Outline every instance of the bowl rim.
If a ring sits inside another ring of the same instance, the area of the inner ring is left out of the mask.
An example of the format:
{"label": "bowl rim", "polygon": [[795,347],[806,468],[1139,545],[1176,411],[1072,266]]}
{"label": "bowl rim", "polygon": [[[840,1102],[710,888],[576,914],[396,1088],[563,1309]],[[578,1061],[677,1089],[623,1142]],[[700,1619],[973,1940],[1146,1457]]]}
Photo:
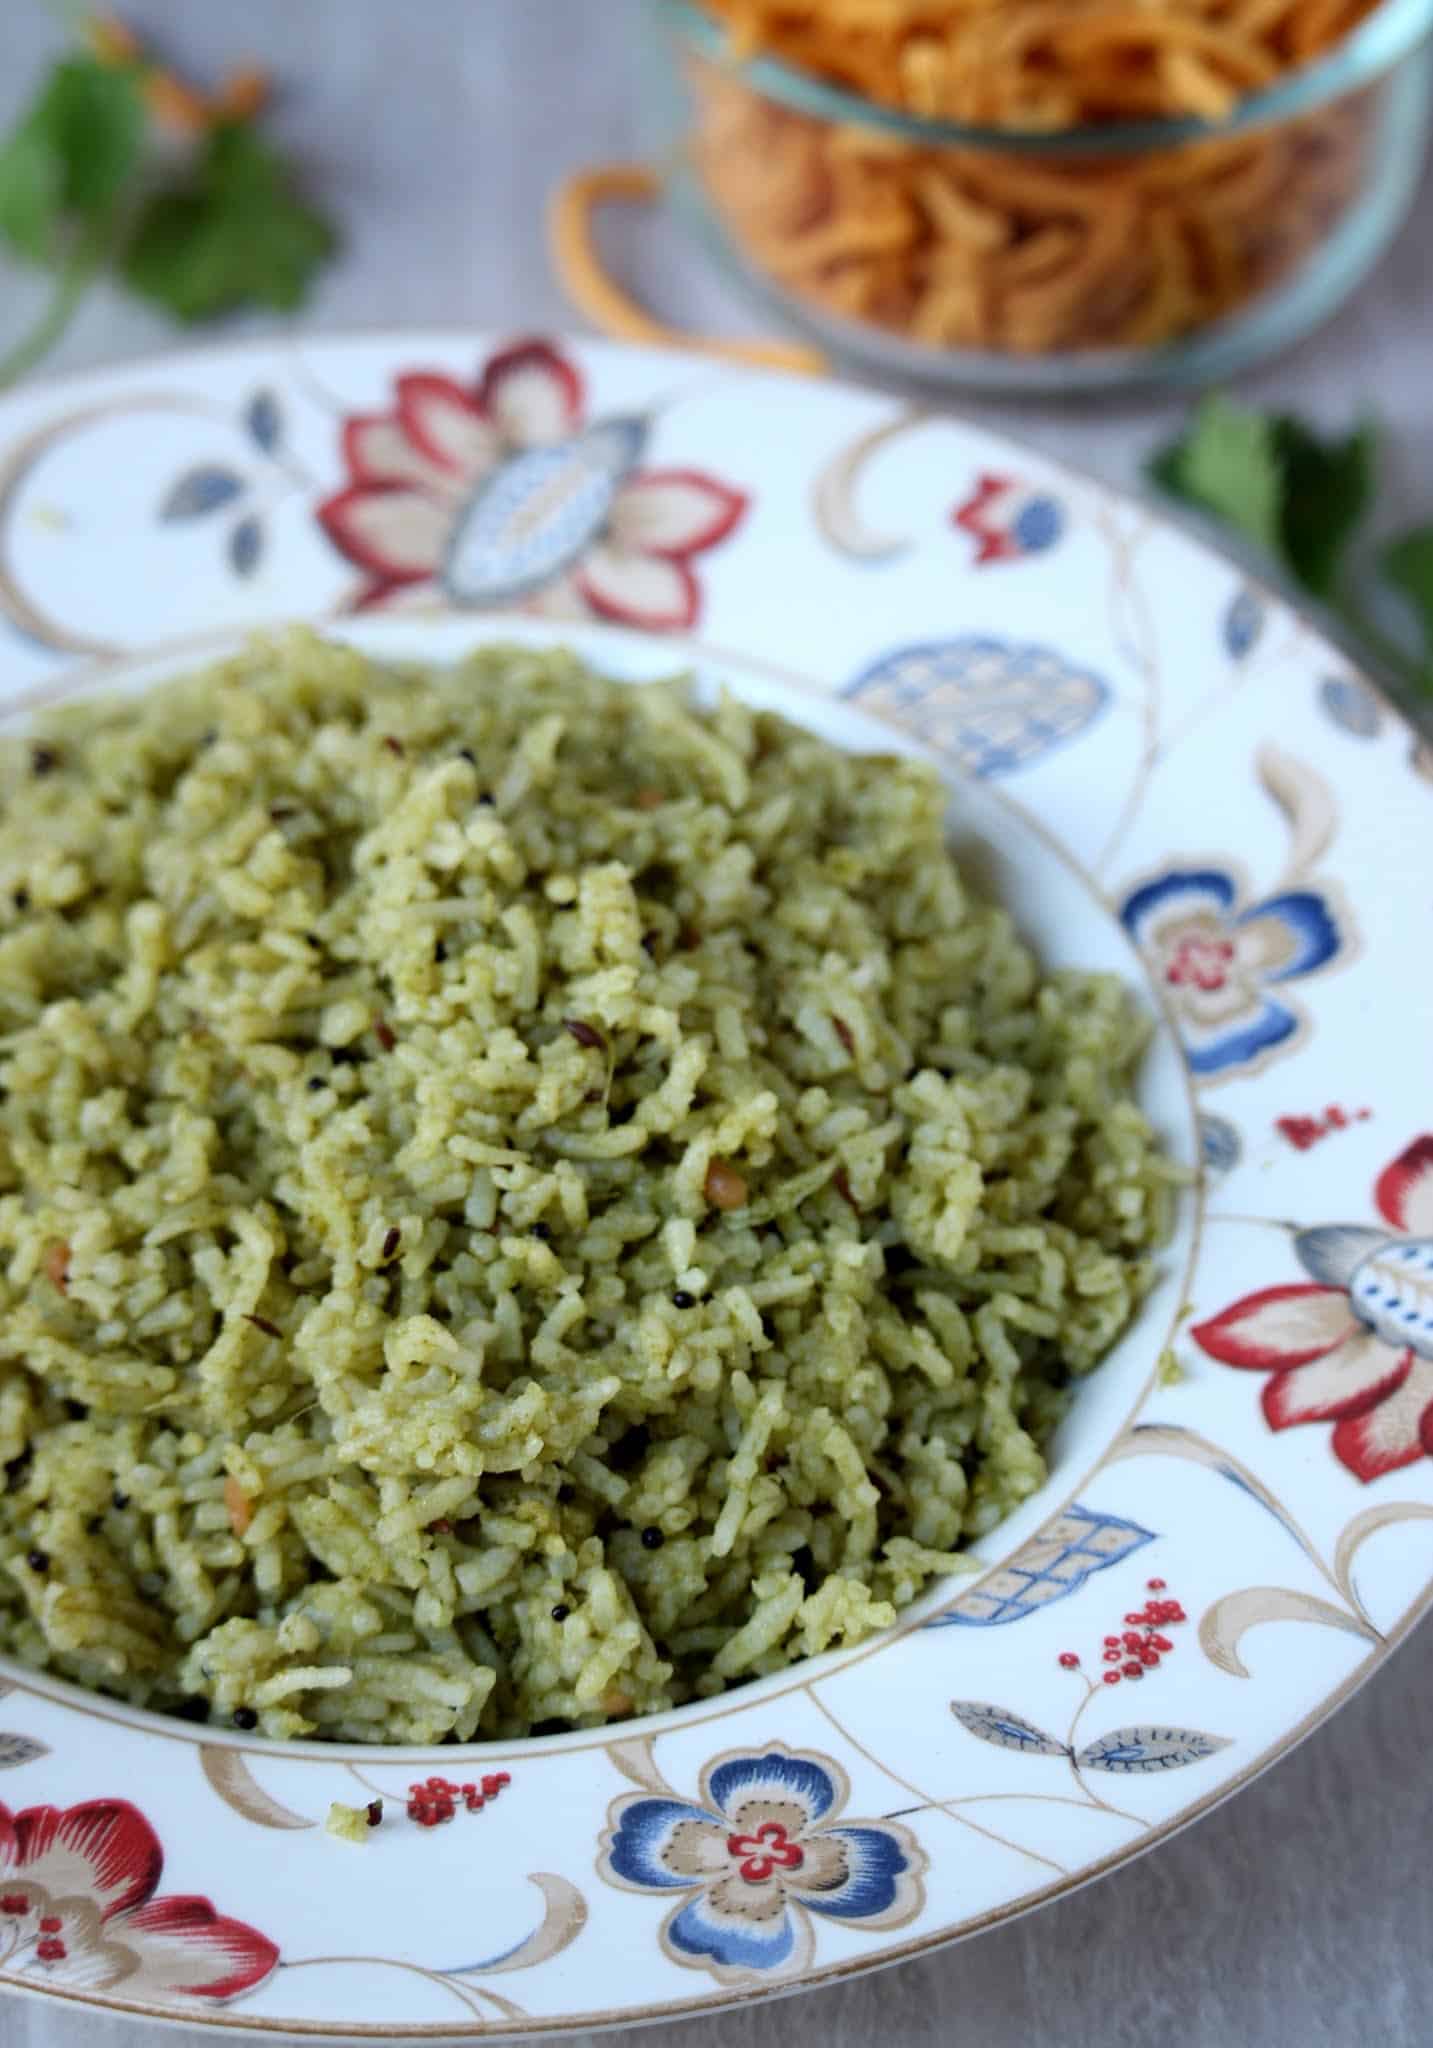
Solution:
{"label": "bowl rim", "polygon": [[1231,115],[1218,121],[1190,115],[1047,129],[986,126],[916,115],[831,83],[781,58],[763,55],[740,61],[729,54],[725,29],[695,0],[646,0],[656,26],[686,43],[694,53],[725,68],[761,95],[799,113],[841,123],[865,126],[923,146],[957,146],[1036,157],[1115,156],[1234,136],[1316,110],[1380,78],[1433,33],[1433,0],[1385,0],[1326,54],[1240,101]]}

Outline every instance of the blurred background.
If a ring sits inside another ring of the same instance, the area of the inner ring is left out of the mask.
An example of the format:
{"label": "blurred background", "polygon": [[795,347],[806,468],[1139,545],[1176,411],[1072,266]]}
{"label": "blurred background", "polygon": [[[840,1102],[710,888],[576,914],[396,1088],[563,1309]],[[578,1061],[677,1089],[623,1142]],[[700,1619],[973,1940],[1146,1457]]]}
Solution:
{"label": "blurred background", "polygon": [[[319,275],[303,319],[315,331],[418,324],[561,330],[583,326],[551,271],[544,225],[549,196],[565,176],[599,162],[642,158],[662,120],[639,0],[356,0],[251,0],[240,10],[201,0],[135,0],[123,18],[186,76],[211,80],[248,57],[272,72],[277,95],[264,126],[298,161],[306,190],[341,229],[343,253]],[[1391,526],[1428,513],[1420,479],[1433,477],[1433,411],[1428,366],[1433,337],[1433,173],[1426,171],[1416,204],[1395,245],[1351,303],[1310,340],[1238,383],[1240,395],[1340,426],[1372,404],[1396,421],[1377,518]],[[683,226],[654,209],[609,209],[600,222],[603,255],[636,297],[674,325],[697,332],[771,336],[773,322],[723,279]],[[1189,400],[1169,393],[1052,407],[1027,400],[949,400],[1117,484],[1137,481],[1142,459],[1179,426]],[[127,296],[104,290],[89,300],[47,368],[61,370],[150,353],[185,340],[168,321]],[[40,0],[1,0],[0,124],[32,94],[43,62],[64,46],[64,30]],[[7,267],[0,276],[0,326],[18,332],[45,289],[37,276]],[[223,336],[264,331],[265,315],[242,315],[223,323]]]}
{"label": "blurred background", "polygon": [[[1165,1848],[1040,1914],[960,1947],[838,1989],[643,2033],[642,2040],[712,2048],[971,2040],[1131,2048],[1172,2040],[1187,2048],[1348,2048],[1351,2042],[1426,2043],[1433,2000],[1433,1957],[1428,1940],[1428,1756],[1433,1750],[1433,1634],[1425,1629],[1337,1720],[1235,1801]],[[422,324],[480,331],[585,330],[551,271],[544,224],[548,199],[561,178],[596,162],[640,157],[653,131],[637,0],[252,0],[239,9],[208,0],[134,0],[124,18],[186,75],[210,79],[247,57],[271,70],[277,92],[265,126],[301,167],[305,189],[341,230],[342,252],[318,276],[302,322],[314,333]],[[1428,518],[1433,488],[1433,178],[1426,173],[1412,215],[1372,276],[1330,323],[1295,349],[1237,382],[1238,396],[1341,428],[1374,407],[1390,430],[1373,531]],[[1078,407],[950,394],[945,401],[1119,485],[1138,484],[1146,458],[1187,416],[1187,393],[1085,399]],[[772,323],[719,277],[703,251],[659,211],[638,208],[602,222],[603,254],[637,298],[679,327],[728,335],[772,335]],[[65,371],[137,357],[189,341],[160,313],[106,284],[89,296],[46,369]],[[62,21],[30,0],[0,0],[0,123],[8,125],[66,39]],[[13,2048],[115,2048],[140,2036],[116,2023],[8,2001],[0,2009],[0,2041]],[[45,281],[0,258],[0,325],[7,340],[40,311]],[[213,330],[219,340],[271,330],[277,316],[248,312]]]}

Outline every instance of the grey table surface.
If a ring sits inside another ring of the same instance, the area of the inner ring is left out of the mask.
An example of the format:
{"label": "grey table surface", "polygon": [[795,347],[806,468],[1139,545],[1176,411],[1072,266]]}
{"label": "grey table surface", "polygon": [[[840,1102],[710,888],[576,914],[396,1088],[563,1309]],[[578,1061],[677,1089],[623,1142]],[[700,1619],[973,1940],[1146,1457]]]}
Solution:
{"label": "grey table surface", "polygon": [[[1157,1852],[1036,1915],[911,1964],[799,1999],[649,2030],[640,2039],[692,2048],[838,2048],[879,2038],[911,2048],[952,2040],[1113,2048],[1176,2040],[1185,2048],[1340,2048],[1433,2042],[1433,1909],[1426,1850],[1433,1805],[1433,1629],[1423,1629],[1337,1719],[1233,1801]],[[497,329],[574,327],[545,259],[541,216],[549,188],[570,167],[640,151],[636,10],[629,0],[336,0],[135,0],[126,16],[199,76],[236,56],[260,52],[285,84],[277,120],[345,230],[345,249],[305,316],[314,333],[406,323]],[[1433,175],[1407,230],[1358,301],[1300,351],[1246,381],[1249,395],[1338,422],[1374,404],[1393,427],[1380,517],[1390,523],[1428,511],[1433,486]],[[1077,413],[983,404],[979,416],[1116,483],[1134,482],[1142,459],[1182,414],[1179,400],[1136,400]],[[664,222],[615,221],[611,253],[625,276],[669,317],[710,330],[759,332],[759,326]],[[81,368],[174,346],[174,331],[139,307],[102,292],[87,306],[51,366]],[[0,1998],[0,2048],[125,2048],[141,2036],[131,2025]],[[34,0],[0,0],[0,122],[18,103],[60,33]],[[0,338],[18,331],[38,296],[32,280],[0,269]],[[164,2032],[180,2048],[215,2038],[187,2028]]]}

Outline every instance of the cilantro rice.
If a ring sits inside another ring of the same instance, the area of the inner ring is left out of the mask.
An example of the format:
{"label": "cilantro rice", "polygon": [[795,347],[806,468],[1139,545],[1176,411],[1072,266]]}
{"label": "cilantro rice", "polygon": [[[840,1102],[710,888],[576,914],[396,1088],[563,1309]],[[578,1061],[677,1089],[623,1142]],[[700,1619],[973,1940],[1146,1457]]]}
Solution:
{"label": "cilantro rice", "polygon": [[428,1743],[618,1721],[712,1693],[876,1630],[1038,1485],[1071,1377],[1089,1372],[1132,1317],[1167,1225],[1173,1178],[1131,1093],[1145,1027],[1117,980],[1041,970],[1002,912],[968,893],[945,847],[942,784],[911,761],[857,758],[734,700],[701,712],[681,685],[622,687],[565,654],[489,648],[452,671],[394,668],[300,634],[175,685],[53,713],[0,763],[0,1651],[127,1701],[273,1735]]}

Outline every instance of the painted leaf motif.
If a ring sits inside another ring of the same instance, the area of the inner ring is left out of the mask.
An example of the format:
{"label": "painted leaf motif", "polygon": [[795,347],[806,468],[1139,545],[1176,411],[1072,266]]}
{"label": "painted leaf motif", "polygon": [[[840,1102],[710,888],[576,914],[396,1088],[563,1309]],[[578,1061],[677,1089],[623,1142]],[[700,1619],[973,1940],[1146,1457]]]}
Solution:
{"label": "painted leaf motif", "polygon": [[544,1902],[544,1916],[538,1927],[509,1950],[478,1962],[455,1966],[447,1975],[495,1974],[532,1968],[560,1953],[574,1941],[587,1922],[589,1908],[582,1894],[569,1880],[553,1873],[536,1872],[528,1874],[529,1881],[541,1892]]}
{"label": "painted leaf motif", "polygon": [[1211,1171],[1223,1173],[1231,1171],[1239,1162],[1243,1151],[1242,1141],[1238,1128],[1226,1117],[1204,1112],[1198,1119],[1203,1162]]}
{"label": "painted leaf motif", "polygon": [[606,1753],[616,1769],[633,1784],[656,1795],[674,1797],[675,1793],[655,1761],[654,1740],[650,1735],[622,1739],[605,1745]]}
{"label": "painted leaf motif", "polygon": [[172,486],[160,506],[159,519],[169,523],[185,521],[208,515],[237,498],[244,490],[244,481],[236,472],[217,465],[201,465],[183,474]]}
{"label": "painted leaf motif", "polygon": [[1253,1587],[1227,1595],[1208,1609],[1198,1625],[1201,1648],[1212,1663],[1232,1676],[1247,1678],[1251,1676],[1238,1651],[1245,1631],[1263,1622],[1294,1620],[1321,1624],[1375,1642],[1378,1634],[1368,1623],[1318,1596],[1288,1588]]}
{"label": "painted leaf motif", "polygon": [[1146,1773],[1181,1768],[1204,1759],[1229,1745],[1230,1739],[1194,1730],[1142,1725],[1114,1730],[1086,1745],[1074,1759],[1079,1767],[1113,1773]]}
{"label": "painted leaf motif", "polygon": [[230,534],[228,546],[229,559],[236,575],[246,578],[254,573],[263,555],[265,544],[265,529],[258,517],[250,516],[240,521]]}
{"label": "painted leaf motif", "polygon": [[945,755],[963,773],[983,777],[1001,776],[1026,768],[1082,734],[1106,709],[1111,695],[1106,681],[1050,648],[982,635],[965,635],[947,640],[914,644],[885,653],[861,671],[843,694],[874,714],[917,735]]}
{"label": "painted leaf motif", "polygon": [[1351,1604],[1363,1611],[1353,1584],[1353,1565],[1357,1553],[1366,1539],[1382,1528],[1411,1520],[1433,1520],[1433,1506],[1415,1502],[1390,1502],[1373,1506],[1357,1515],[1346,1525],[1338,1540],[1333,1561],[1334,1577]]}
{"label": "painted leaf motif", "polygon": [[864,523],[857,506],[857,489],[866,465],[880,449],[923,421],[926,415],[919,409],[901,412],[844,447],[817,478],[813,496],[813,507],[818,527],[831,546],[854,560],[865,562],[889,560],[908,550],[909,539],[877,532]]}
{"label": "painted leaf motif", "polygon": [[1256,770],[1263,788],[1284,814],[1290,833],[1290,845],[1284,872],[1287,880],[1308,871],[1326,850],[1335,835],[1337,812],[1328,784],[1313,769],[1268,744],[1260,748],[1256,757]]}
{"label": "painted leaf motif", "polygon": [[1382,725],[1382,713],[1376,697],[1361,683],[1350,678],[1329,676],[1321,681],[1318,691],[1318,701],[1326,716],[1344,732],[1361,739],[1371,739],[1377,735]]}
{"label": "painted leaf motif", "polygon": [[259,1785],[241,1751],[205,1743],[199,1751],[201,1768],[211,1787],[231,1809],[255,1824],[278,1830],[303,1830],[318,1824],[287,1809]]}
{"label": "painted leaf motif", "polygon": [[50,1754],[49,1746],[35,1739],[22,1734],[0,1731],[0,1769],[12,1768]]}
{"label": "painted leaf motif", "polygon": [[244,422],[249,434],[260,449],[267,453],[273,452],[281,441],[283,423],[280,402],[272,389],[264,388],[254,393],[245,409]]}
{"label": "painted leaf motif", "polygon": [[951,1701],[951,1711],[968,1733],[990,1744],[1031,1754],[1065,1756],[1070,1754],[1068,1746],[1045,1733],[1016,1713],[987,1703]]}
{"label": "painted leaf motif", "polygon": [[1253,649],[1261,635],[1265,619],[1265,607],[1254,591],[1246,587],[1237,593],[1226,608],[1222,625],[1222,635],[1225,647],[1231,658],[1237,661],[1244,659]]}
{"label": "painted leaf motif", "polygon": [[1228,1451],[1182,1425],[1160,1424],[1135,1424],[1118,1439],[1108,1455],[1109,1462],[1128,1457],[1155,1455],[1176,1457],[1205,1467],[1229,1482],[1264,1508],[1285,1530],[1311,1560],[1322,1569],[1319,1551],[1289,1511],[1248,1468]]}
{"label": "painted leaf motif", "polygon": [[1346,1289],[1361,1261],[1390,1240],[1387,1231],[1356,1225],[1333,1224],[1313,1227],[1296,1232],[1292,1246],[1300,1262],[1314,1280],[1324,1286]]}

